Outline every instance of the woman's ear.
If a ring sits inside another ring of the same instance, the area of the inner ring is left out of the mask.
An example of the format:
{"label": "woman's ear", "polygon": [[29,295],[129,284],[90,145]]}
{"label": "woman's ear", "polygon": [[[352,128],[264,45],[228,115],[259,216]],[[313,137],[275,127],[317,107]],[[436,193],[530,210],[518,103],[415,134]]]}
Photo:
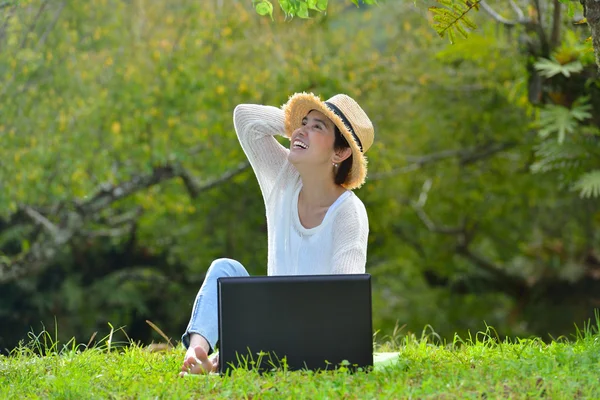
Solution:
{"label": "woman's ear", "polygon": [[349,147],[339,150],[335,150],[332,158],[332,162],[337,164],[341,163],[352,155],[352,151],[350,147]]}

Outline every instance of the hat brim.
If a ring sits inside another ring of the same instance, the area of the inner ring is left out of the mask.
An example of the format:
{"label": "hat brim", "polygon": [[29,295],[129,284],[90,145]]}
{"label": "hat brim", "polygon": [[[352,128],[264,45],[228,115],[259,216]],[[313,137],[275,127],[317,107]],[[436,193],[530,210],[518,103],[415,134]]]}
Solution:
{"label": "hat brim", "polygon": [[319,111],[329,118],[338,128],[343,136],[347,140],[352,152],[352,167],[346,180],[342,185],[346,189],[351,190],[360,188],[365,181],[367,172],[367,159],[360,150],[354,139],[352,134],[341,118],[328,108],[328,106],[315,95],[311,93],[296,93],[290,97],[288,101],[283,107],[285,119],[285,132],[288,138],[291,138],[292,133],[302,125],[302,120],[311,110],[315,110]]}

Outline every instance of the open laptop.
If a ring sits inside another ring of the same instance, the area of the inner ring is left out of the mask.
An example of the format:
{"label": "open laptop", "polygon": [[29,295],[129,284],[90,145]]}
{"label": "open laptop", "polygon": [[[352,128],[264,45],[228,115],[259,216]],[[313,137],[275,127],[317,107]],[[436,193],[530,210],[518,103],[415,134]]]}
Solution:
{"label": "open laptop", "polygon": [[219,359],[219,373],[226,374],[234,368],[258,369],[260,373],[276,369],[299,370],[332,370],[344,366],[353,371],[360,369],[369,370],[373,365],[373,346],[371,288],[371,276],[367,274],[344,274],[339,275],[264,276],[248,277],[223,277],[218,279]]}

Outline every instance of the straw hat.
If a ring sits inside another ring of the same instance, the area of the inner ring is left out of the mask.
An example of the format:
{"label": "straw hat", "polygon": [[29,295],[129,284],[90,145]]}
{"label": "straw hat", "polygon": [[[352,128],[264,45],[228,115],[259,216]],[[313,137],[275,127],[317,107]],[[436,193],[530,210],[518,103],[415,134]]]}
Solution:
{"label": "straw hat", "polygon": [[344,94],[338,94],[323,102],[314,93],[294,93],[283,107],[285,118],[285,126],[286,134],[290,139],[294,130],[301,126],[303,118],[312,110],[320,111],[330,119],[338,128],[349,144],[352,151],[352,167],[346,180],[342,186],[350,190],[357,189],[364,183],[367,173],[367,160],[364,154],[372,145],[374,138],[374,128],[369,118],[355,100]]}

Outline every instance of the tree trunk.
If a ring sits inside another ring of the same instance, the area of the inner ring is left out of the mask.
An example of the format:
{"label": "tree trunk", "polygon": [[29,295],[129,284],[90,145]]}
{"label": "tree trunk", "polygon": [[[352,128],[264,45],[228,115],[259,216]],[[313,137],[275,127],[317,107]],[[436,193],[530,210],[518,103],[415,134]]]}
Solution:
{"label": "tree trunk", "polygon": [[581,0],[584,10],[584,15],[591,30],[592,42],[594,50],[597,65],[600,69],[600,1],[596,0]]}

